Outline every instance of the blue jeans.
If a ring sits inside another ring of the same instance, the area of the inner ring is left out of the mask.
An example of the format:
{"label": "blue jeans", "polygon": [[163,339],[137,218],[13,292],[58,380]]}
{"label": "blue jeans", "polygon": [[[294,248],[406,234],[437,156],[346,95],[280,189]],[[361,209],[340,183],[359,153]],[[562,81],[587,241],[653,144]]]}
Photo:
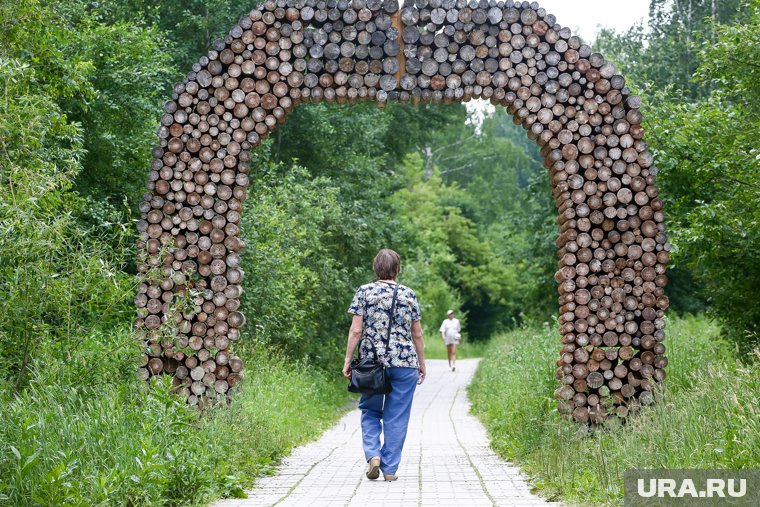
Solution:
{"label": "blue jeans", "polygon": [[[362,413],[361,420],[364,453],[367,461],[376,456],[381,457],[381,468],[384,474],[395,474],[398,468],[407,431],[413,397],[419,377],[419,370],[415,368],[407,368],[394,367],[385,369],[391,378],[392,392],[386,395],[371,395],[365,394],[361,396],[359,407]],[[382,448],[380,438],[383,432],[383,441]]]}

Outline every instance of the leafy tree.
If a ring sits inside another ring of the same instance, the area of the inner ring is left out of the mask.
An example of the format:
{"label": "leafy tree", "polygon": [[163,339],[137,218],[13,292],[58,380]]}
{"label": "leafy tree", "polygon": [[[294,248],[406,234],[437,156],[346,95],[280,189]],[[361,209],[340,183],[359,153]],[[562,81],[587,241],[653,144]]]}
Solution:
{"label": "leafy tree", "polygon": [[[30,369],[37,359],[51,356],[63,359],[77,353],[97,330],[123,322],[127,299],[131,291],[130,279],[120,271],[120,258],[108,247],[99,231],[83,227],[78,219],[86,204],[72,188],[75,177],[81,170],[81,160],[84,153],[81,127],[70,122],[53,99],[39,85],[33,67],[5,52],[0,58],[0,108],[0,155],[2,161],[0,175],[0,292],[0,311],[5,316],[0,322],[0,384],[7,383],[17,391],[28,382]],[[117,227],[111,238],[125,239],[125,228]],[[34,9],[28,9],[24,14],[35,15]],[[70,78],[76,82],[79,76],[73,73]]]}
{"label": "leafy tree", "polygon": [[547,171],[543,170],[533,175],[527,186],[520,193],[515,206],[505,211],[500,220],[490,224],[485,235],[492,243],[512,274],[512,289],[510,293],[510,299],[515,307],[513,320],[518,323],[535,321],[542,322],[553,317],[557,311],[557,287],[554,277],[557,267],[556,246],[555,242],[558,235],[558,226],[556,220],[556,209],[551,196],[551,187]]}
{"label": "leafy tree", "polygon": [[709,43],[715,39],[714,26],[742,20],[749,12],[746,0],[650,0],[649,19],[647,31],[640,25],[636,25],[621,35],[609,29],[603,29],[598,35],[594,47],[620,65],[626,75],[639,87],[645,90],[657,90],[671,86],[685,97],[703,97],[707,91],[703,84],[692,82],[692,77],[699,64],[698,50],[702,44]]}
{"label": "leafy tree", "polygon": [[177,71],[174,79],[180,79],[202,55],[206,53],[214,41],[225,37],[233,24],[263,2],[259,1],[252,2],[241,0],[187,0],[180,2],[165,0],[104,0],[98,3],[98,9],[103,20],[110,22],[120,20],[133,22],[143,27],[154,27],[169,39],[171,49],[168,53]]}
{"label": "leafy tree", "polygon": [[156,142],[154,132],[163,95],[172,72],[163,39],[153,27],[139,28],[129,22],[105,23],[99,20],[100,14],[86,0],[50,1],[30,0],[19,5],[3,2],[4,51],[8,55],[23,58],[33,70],[37,89],[51,97],[71,121],[78,123],[81,127],[84,152],[82,159],[83,170],[77,174],[77,188],[83,194],[119,207],[126,198],[130,207],[135,208],[145,182],[145,172],[150,160],[150,149]]}
{"label": "leafy tree", "polygon": [[157,142],[155,130],[166,88],[173,73],[162,39],[154,28],[136,29],[131,23],[101,24],[88,15],[73,27],[78,36],[65,51],[87,61],[91,70],[87,78],[88,93],[92,98],[88,100],[73,98],[62,102],[62,107],[73,120],[81,124],[86,155],[83,159],[83,170],[77,180],[77,188],[83,194],[99,200],[105,200],[117,206],[126,200],[128,208],[135,209],[144,189],[146,168],[150,167],[151,149]]}
{"label": "leafy tree", "polygon": [[386,106],[385,112],[389,117],[389,124],[383,141],[391,161],[399,165],[408,153],[415,151],[424,152],[434,145],[440,145],[442,138],[457,136],[460,129],[466,123],[468,118],[466,109],[463,104],[428,104],[416,106],[408,104],[391,103]]}
{"label": "leafy tree", "polygon": [[346,320],[344,314],[349,302],[335,301],[339,294],[350,295],[352,288],[349,279],[350,268],[341,264],[330,240],[330,236],[344,227],[343,210],[338,201],[339,192],[326,177],[313,178],[303,169],[291,166],[286,174],[280,176],[271,163],[267,169],[259,171],[258,184],[249,198],[256,203],[245,212],[242,231],[249,245],[244,260],[246,296],[242,299],[244,310],[249,319],[248,334],[257,341],[282,348],[295,357],[309,356],[320,364],[326,364],[336,358],[337,344],[345,340],[343,326],[335,326]]}
{"label": "leafy tree", "polygon": [[675,262],[691,269],[698,284],[710,298],[713,310],[733,337],[744,341],[748,337],[756,339],[760,330],[760,308],[756,303],[760,277],[760,265],[756,253],[760,247],[758,225],[760,218],[760,152],[755,134],[760,126],[760,105],[757,90],[760,72],[754,63],[760,54],[760,3],[753,2],[753,13],[742,23],[714,26],[718,43],[704,45],[700,53],[701,64],[696,75],[696,82],[713,89],[709,97],[694,103],[679,103],[665,93],[659,95],[650,120],[650,130],[661,172],[660,183],[667,200],[671,233],[676,249]]}
{"label": "leafy tree", "polygon": [[[634,90],[649,97],[648,104],[658,104],[663,107],[649,107],[647,113],[655,117],[648,119],[650,133],[662,125],[660,119],[670,126],[672,109],[676,105],[687,107],[686,103],[707,101],[714,90],[719,90],[724,85],[717,79],[693,79],[694,74],[704,62],[705,49],[718,44],[719,28],[735,22],[740,24],[752,18],[753,2],[742,0],[731,0],[724,2],[701,0],[666,2],[662,0],[651,0],[648,30],[638,24],[622,35],[605,29],[599,35],[594,48],[619,65]],[[683,312],[695,312],[705,310],[707,302],[689,263],[675,262],[670,267],[668,292],[671,298],[673,310]],[[662,174],[661,185],[667,194],[671,188],[677,194],[685,195],[693,189],[699,196],[700,189],[695,189],[696,178],[678,176],[671,172]],[[668,203],[667,216],[671,223],[681,221],[682,208],[667,198]],[[667,158],[668,139],[662,135],[663,146],[657,146],[659,139],[653,139],[651,133],[649,138],[662,155]],[[670,177],[680,180],[669,184]],[[689,148],[682,153],[692,153]]]}
{"label": "leafy tree", "polygon": [[501,275],[508,294],[509,310],[496,304],[495,311],[503,311],[504,315],[491,317],[500,321],[500,326],[511,326],[526,319],[544,319],[556,311],[556,287],[553,277],[556,267],[556,250],[554,244],[558,231],[547,173],[540,161],[537,146],[503,109],[486,116],[481,125],[463,122],[455,123],[437,133],[422,154],[427,175],[437,166],[444,181],[459,185],[462,191],[443,194],[444,204],[459,208],[464,216],[473,221],[480,241],[486,244],[507,268]]}
{"label": "leafy tree", "polygon": [[[415,281],[423,303],[423,310],[442,317],[448,308],[461,308],[470,338],[476,340],[486,340],[508,320],[512,309],[508,295],[510,274],[499,257],[495,255],[491,245],[480,238],[472,221],[464,216],[461,209],[451,203],[461,199],[463,190],[457,186],[444,184],[438,168],[434,167],[431,175],[426,178],[422,157],[417,153],[409,155],[404,162],[404,178],[406,185],[391,197],[392,207],[398,215],[406,239],[402,243],[402,256],[409,259],[407,271],[411,280]],[[425,323],[436,325],[436,318]],[[432,296],[427,300],[428,292]]]}

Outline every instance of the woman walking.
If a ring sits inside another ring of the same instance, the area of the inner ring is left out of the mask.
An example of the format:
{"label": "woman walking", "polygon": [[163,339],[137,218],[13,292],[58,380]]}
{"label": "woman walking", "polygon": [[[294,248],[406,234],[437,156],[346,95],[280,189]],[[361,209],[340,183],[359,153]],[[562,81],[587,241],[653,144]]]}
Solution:
{"label": "woman walking", "polygon": [[[361,340],[360,357],[374,357],[375,350],[390,378],[392,390],[389,394],[363,394],[360,400],[361,420],[364,454],[368,464],[366,475],[369,479],[377,479],[382,471],[385,481],[395,481],[408,426],[413,396],[417,385],[423,382],[426,374],[423,337],[419,306],[414,290],[395,282],[400,270],[400,257],[394,250],[382,249],[374,258],[373,267],[377,280],[362,286],[358,289],[348,310],[353,316],[348,338],[343,374],[347,378],[351,377],[350,364],[357,346]],[[391,317],[391,311],[394,294],[396,298],[395,309]],[[391,328],[390,339],[385,343],[389,324]],[[381,432],[384,440],[381,446]]]}
{"label": "woman walking", "polygon": [[456,352],[457,346],[461,341],[461,325],[459,320],[455,318],[455,313],[452,309],[447,312],[447,317],[441,324],[440,329],[441,337],[447,347],[449,367],[453,373],[456,368]]}

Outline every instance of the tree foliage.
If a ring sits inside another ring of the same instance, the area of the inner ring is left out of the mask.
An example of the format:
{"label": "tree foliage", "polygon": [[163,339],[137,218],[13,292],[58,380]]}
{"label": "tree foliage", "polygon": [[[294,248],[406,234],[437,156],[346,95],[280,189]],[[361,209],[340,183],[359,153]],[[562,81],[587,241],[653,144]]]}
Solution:
{"label": "tree foliage", "polygon": [[[251,315],[251,336],[299,355],[331,355],[342,338],[335,323],[345,323],[344,301],[335,302],[335,294],[346,294],[371,277],[370,260],[379,247],[394,247],[404,255],[406,281],[418,288],[431,323],[451,306],[462,311],[475,338],[526,320],[545,319],[555,311],[554,245],[557,229],[546,176],[535,147],[502,110],[486,117],[482,124],[470,123],[464,106],[413,106],[394,104],[382,109],[366,103],[349,106],[319,104],[299,107],[257,154],[255,182],[248,205],[245,234],[249,243],[246,307]],[[34,0],[22,3],[3,2],[3,83],[6,99],[2,105],[6,159],[4,208],[4,284],[18,292],[33,272],[58,272],[44,287],[51,287],[66,274],[107,266],[112,279],[124,280],[131,261],[130,220],[141,189],[163,96],[178,77],[250,6],[232,0],[183,4],[141,1]],[[676,261],[671,292],[677,309],[699,309],[701,303],[690,294],[698,283],[718,314],[736,324],[736,332],[753,332],[753,312],[743,312],[746,318],[729,318],[732,308],[749,305],[756,271],[750,251],[756,247],[757,149],[752,133],[757,130],[757,2],[652,1],[648,29],[636,27],[624,34],[602,33],[597,45],[622,64],[633,85],[650,95],[650,137],[661,167],[660,183],[667,200]],[[59,329],[55,298],[47,298],[37,319],[50,329]],[[71,299],[107,290],[95,279],[77,282],[82,292],[69,291]],[[89,316],[110,311],[93,303],[93,309],[66,314],[69,322],[87,322]],[[5,340],[31,333],[33,319],[19,318]],[[115,304],[107,291],[97,298],[124,313],[127,307]],[[50,229],[21,227],[21,223],[41,223]],[[44,270],[31,259],[47,259]],[[86,268],[80,258],[94,259]]]}
{"label": "tree foliage", "polygon": [[597,37],[595,48],[621,65],[627,77],[643,90],[660,90],[672,86],[674,91],[686,98],[704,97],[708,90],[704,85],[693,81],[692,77],[700,64],[699,50],[702,44],[712,44],[716,36],[715,27],[720,24],[741,23],[751,13],[747,0],[650,0],[648,29],[638,24],[621,34],[608,29],[602,30]]}
{"label": "tree foliage", "polygon": [[756,340],[760,331],[760,307],[757,303],[757,290],[760,285],[760,265],[756,253],[760,247],[760,148],[756,133],[760,128],[760,96],[758,90],[760,71],[755,63],[760,55],[760,4],[756,3],[752,15],[742,23],[714,26],[718,43],[702,45],[695,81],[712,90],[706,98],[692,103],[679,103],[665,96],[652,111],[651,127],[662,172],[661,182],[668,199],[671,233],[677,249],[676,260],[690,269],[710,300],[714,311],[735,338],[742,340],[748,335]]}
{"label": "tree foliage", "polygon": [[[165,0],[104,0],[97,3],[100,18],[107,22],[128,21],[136,24],[141,27],[152,27],[168,39],[170,49],[165,55],[173,62],[175,70],[174,78],[177,79],[188,72],[193,64],[208,51],[214,41],[225,37],[231,25],[261,3],[242,0],[184,0],[180,2]],[[164,86],[171,83],[163,82]]]}
{"label": "tree foliage", "polygon": [[732,337],[746,344],[757,339],[760,310],[756,302],[760,268],[755,253],[758,247],[757,225],[760,190],[757,132],[760,104],[758,62],[760,47],[759,1],[754,0],[720,2],[652,0],[648,32],[638,27],[624,34],[603,33],[597,44],[618,62],[646,96],[648,137],[660,168],[659,183],[667,206],[666,210],[674,249],[674,260],[669,291],[676,309],[699,310],[707,303]]}
{"label": "tree foliage", "polygon": [[69,356],[87,342],[90,333],[124,319],[125,303],[131,292],[129,278],[121,270],[121,255],[126,229],[119,224],[100,223],[95,227],[88,227],[79,219],[87,213],[87,203],[73,189],[75,179],[81,172],[85,153],[83,128],[69,119],[55,99],[61,95],[75,96],[86,79],[80,71],[87,72],[88,65],[63,59],[59,63],[65,75],[41,74],[38,67],[21,58],[20,39],[30,35],[20,24],[38,21],[45,12],[39,5],[3,5],[4,19],[16,20],[4,34],[5,44],[0,60],[0,154],[2,158],[0,177],[0,259],[0,310],[5,316],[0,323],[0,384],[7,383],[17,391],[27,383],[30,369],[36,358]]}
{"label": "tree foliage", "polygon": [[[0,294],[0,421],[0,476],[0,501],[96,504],[115,497],[124,504],[185,504],[238,487],[237,470],[252,471],[284,450],[278,431],[290,431],[249,417],[243,425],[235,404],[222,423],[267,435],[237,469],[224,458],[239,451],[238,438],[216,446],[217,426],[198,434],[194,416],[168,395],[168,382],[136,394],[133,359],[139,347],[131,334],[135,211],[147,170],[163,99],[210,45],[253,5],[235,0],[169,2],[165,0],[3,0],[0,4]],[[411,106],[362,104],[347,106],[312,104],[300,106],[254,155],[251,188],[243,219],[245,290],[242,303],[249,320],[238,348],[260,378],[275,378],[278,399],[294,398],[314,376],[291,376],[292,365],[335,369],[348,325],[346,309],[355,288],[372,279],[371,260],[379,248],[390,247],[402,253],[401,281],[417,290],[429,339],[448,308],[458,309],[470,339],[481,339],[527,321],[544,321],[556,313],[555,255],[556,223],[548,178],[535,146],[503,110],[486,116],[482,124],[470,120],[464,105]],[[759,336],[760,240],[760,150],[756,133],[760,128],[760,0],[652,0],[648,28],[635,27],[623,34],[602,32],[595,48],[620,64],[632,88],[645,94],[648,140],[656,154],[674,251],[669,292],[675,310],[704,310],[706,300],[729,334],[746,345]],[[74,454],[103,427],[113,439],[126,438],[135,445],[112,456],[108,445],[92,446],[84,459]],[[254,413],[270,393],[249,384],[243,408]],[[328,403],[342,402],[324,373],[313,391]],[[320,413],[305,420],[330,421],[330,409]],[[93,486],[73,492],[71,480]],[[179,475],[191,481],[178,490]],[[302,428],[286,442],[297,442]]]}

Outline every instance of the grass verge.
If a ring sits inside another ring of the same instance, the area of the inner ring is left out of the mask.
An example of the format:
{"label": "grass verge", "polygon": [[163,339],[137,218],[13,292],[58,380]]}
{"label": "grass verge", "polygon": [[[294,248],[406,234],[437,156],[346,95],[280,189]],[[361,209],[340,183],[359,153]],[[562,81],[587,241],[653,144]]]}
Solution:
{"label": "grass verge", "polygon": [[[344,382],[335,376],[285,358],[260,347],[248,354],[243,388],[229,404],[200,415],[169,392],[168,376],[148,386],[134,378],[134,368],[128,361],[116,360],[113,366],[95,364],[89,375],[64,373],[77,365],[54,365],[36,372],[34,382],[17,397],[5,399],[0,408],[0,505],[101,506],[203,505],[221,496],[239,496],[254,478],[265,473],[292,447],[316,437],[340,415],[347,399]],[[127,331],[120,339],[130,341]],[[108,361],[103,355],[97,361]]]}
{"label": "grass verge", "polygon": [[[463,359],[484,357],[488,348],[488,342],[479,342],[463,341],[457,348],[457,359]],[[447,350],[445,345],[439,334],[431,335],[425,337],[425,355],[426,359],[447,359]]]}
{"label": "grass verge", "polygon": [[663,397],[655,405],[622,425],[613,420],[607,427],[588,433],[580,432],[577,424],[560,419],[552,396],[555,388],[554,364],[560,345],[554,329],[521,329],[493,339],[470,388],[473,410],[487,426],[494,449],[502,456],[519,464],[544,496],[556,498],[573,505],[623,505],[623,473],[630,468],[705,468],[730,469],[760,468],[760,361],[752,355],[739,360],[729,345],[719,338],[720,328],[703,316],[669,319],[666,342],[670,361]]}

